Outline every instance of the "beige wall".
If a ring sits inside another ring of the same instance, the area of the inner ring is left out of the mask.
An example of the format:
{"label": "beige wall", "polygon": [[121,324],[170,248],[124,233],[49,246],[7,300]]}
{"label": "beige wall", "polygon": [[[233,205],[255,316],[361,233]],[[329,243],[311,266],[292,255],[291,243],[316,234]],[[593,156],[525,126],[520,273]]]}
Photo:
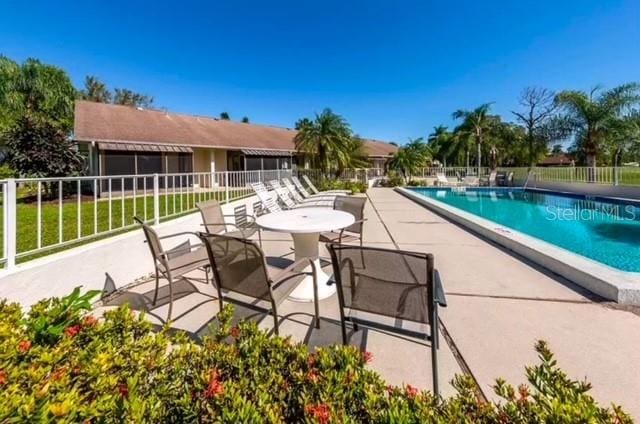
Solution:
{"label": "beige wall", "polygon": [[194,168],[194,172],[198,173],[205,172],[211,172],[209,156],[209,149],[197,149],[193,149]]}
{"label": "beige wall", "polygon": [[227,170],[227,151],[222,149],[210,149],[211,155],[210,162],[214,164],[212,168],[214,168],[216,172],[225,171]]}

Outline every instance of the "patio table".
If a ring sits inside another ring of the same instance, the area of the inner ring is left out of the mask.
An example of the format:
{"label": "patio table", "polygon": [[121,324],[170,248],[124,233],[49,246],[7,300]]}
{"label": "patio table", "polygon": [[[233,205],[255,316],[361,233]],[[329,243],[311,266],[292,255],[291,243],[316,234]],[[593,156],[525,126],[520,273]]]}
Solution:
{"label": "patio table", "polygon": [[[257,218],[256,224],[265,230],[290,233],[293,239],[295,252],[295,259],[310,258],[314,261],[317,272],[318,284],[318,299],[324,299],[332,295],[337,291],[335,285],[327,285],[330,276],[323,272],[319,258],[319,237],[321,232],[343,229],[356,222],[354,216],[349,213],[321,207],[311,207],[309,208],[301,208],[267,214]],[[313,280],[311,276],[307,276],[291,293],[289,297],[292,301],[307,302],[313,301],[314,296],[313,289]]]}

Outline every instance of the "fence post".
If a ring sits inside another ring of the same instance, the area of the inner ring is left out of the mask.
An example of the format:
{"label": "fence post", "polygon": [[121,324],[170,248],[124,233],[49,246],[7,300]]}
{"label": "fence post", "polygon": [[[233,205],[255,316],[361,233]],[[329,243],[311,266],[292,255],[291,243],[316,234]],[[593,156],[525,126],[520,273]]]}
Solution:
{"label": "fence post", "polygon": [[4,244],[6,263],[5,269],[11,269],[15,267],[16,245],[16,234],[17,228],[16,224],[17,220],[16,213],[16,184],[15,179],[12,178],[7,180],[6,187],[3,198],[4,218]]}
{"label": "fence post", "polygon": [[156,172],[153,176],[153,198],[154,216],[153,214],[154,225],[158,225],[160,222],[160,197],[159,176]]}
{"label": "fence post", "polygon": [[229,172],[227,171],[225,171],[225,203],[229,203]]}

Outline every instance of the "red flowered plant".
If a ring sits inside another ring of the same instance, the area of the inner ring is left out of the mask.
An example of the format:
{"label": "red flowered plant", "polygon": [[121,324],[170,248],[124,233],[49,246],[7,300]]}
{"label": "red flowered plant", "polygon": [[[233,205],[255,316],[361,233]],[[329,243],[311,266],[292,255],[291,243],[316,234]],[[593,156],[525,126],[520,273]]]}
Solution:
{"label": "red flowered plant", "polygon": [[23,340],[18,343],[17,350],[21,353],[25,353],[29,351],[32,345],[31,341],[27,340]]}
{"label": "red flowered plant", "polygon": [[224,388],[222,383],[219,377],[218,371],[214,369],[209,371],[209,377],[207,387],[203,394],[205,398],[210,399],[222,394],[224,392]]}
{"label": "red flowered plant", "polygon": [[330,422],[331,415],[331,411],[330,407],[326,404],[318,404],[316,405],[307,405],[305,408],[305,414],[309,417],[314,418],[321,424],[326,424]]}
{"label": "red flowered plant", "polygon": [[67,327],[64,331],[65,335],[68,337],[74,337],[78,334],[79,334],[81,330],[81,326],[79,325],[72,325],[74,326]]}
{"label": "red flowered plant", "polygon": [[365,364],[370,363],[373,361],[373,355],[371,352],[367,351],[363,351],[362,354],[362,359]]}
{"label": "red flowered plant", "polygon": [[[618,407],[602,408],[589,396],[589,384],[572,381],[558,368],[552,354],[543,342],[536,346],[542,364],[526,368],[530,386],[514,388],[499,380],[495,389],[503,403],[478,400],[476,383],[469,376],[456,376],[452,383],[456,394],[445,400],[411,386],[391,387],[374,371],[365,366],[372,356],[353,347],[337,345],[319,347],[311,354],[307,346],[261,331],[253,321],[241,321],[233,331],[233,310],[227,306],[217,317],[218,323],[198,343],[183,333],[153,327],[142,314],[132,314],[127,305],[107,312],[98,320],[87,319],[83,308],[71,308],[69,300],[53,300],[36,305],[29,314],[24,314],[19,306],[0,301],[0,415],[0,422],[124,422],[148,423],[169,422],[318,422],[480,422],[491,424],[502,422],[571,422],[630,423],[631,419]],[[241,335],[241,340],[232,338],[232,333]]]}

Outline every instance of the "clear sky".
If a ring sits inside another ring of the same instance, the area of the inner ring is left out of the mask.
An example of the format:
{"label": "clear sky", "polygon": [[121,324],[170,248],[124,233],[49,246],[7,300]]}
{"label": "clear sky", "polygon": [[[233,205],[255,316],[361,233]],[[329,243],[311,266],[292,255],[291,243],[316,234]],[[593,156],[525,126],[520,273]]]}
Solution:
{"label": "clear sky", "polygon": [[0,1],[0,53],[19,61],[32,56],[66,69],[78,87],[88,73],[97,76],[112,87],[124,87],[155,96],[156,104],[177,112],[213,116],[227,110],[235,120],[247,115],[254,122],[291,127],[300,118],[329,107],[346,117],[356,132],[365,137],[404,142],[410,137],[426,136],[436,124],[452,125],[451,113],[458,108],[472,108],[484,102],[495,101],[494,110],[506,116],[517,106],[517,95],[524,86],[537,85],[553,89],[587,89],[598,82],[608,87],[631,81],[640,81],[640,0],[632,0],[374,1],[295,0],[287,1],[176,1],[172,2],[98,1]]}

